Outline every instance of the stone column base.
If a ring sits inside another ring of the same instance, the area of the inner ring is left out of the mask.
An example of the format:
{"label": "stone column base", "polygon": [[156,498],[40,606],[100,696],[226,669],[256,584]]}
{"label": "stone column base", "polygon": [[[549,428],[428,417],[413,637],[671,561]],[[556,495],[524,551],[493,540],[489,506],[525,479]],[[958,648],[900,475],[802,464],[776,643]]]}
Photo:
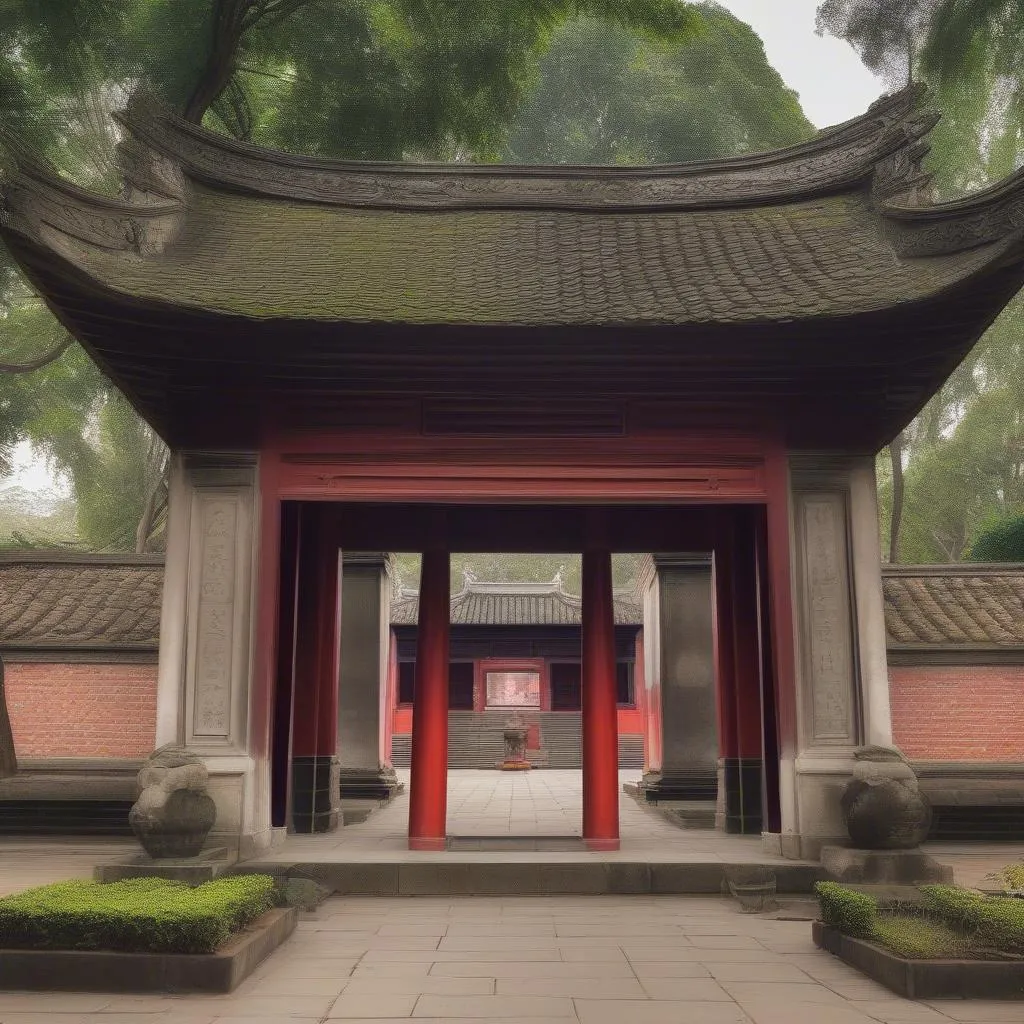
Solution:
{"label": "stone column base", "polygon": [[638,788],[648,802],[688,800],[704,800],[715,801],[717,793],[717,770],[714,765],[674,769],[663,769],[662,771],[645,773]]}
{"label": "stone column base", "polygon": [[727,833],[738,834],[760,834],[762,830],[762,783],[763,763],[760,758],[724,758],[719,761],[724,792],[722,826]]}
{"label": "stone column base", "polygon": [[331,832],[338,828],[341,822],[339,789],[340,765],[336,756],[297,756],[292,758],[292,827],[295,832],[304,834]]}
{"label": "stone column base", "polygon": [[375,769],[340,768],[340,798],[345,800],[354,799],[362,799],[380,802],[388,802],[401,792],[404,786],[398,779],[394,769],[389,766],[381,766]]}
{"label": "stone column base", "polygon": [[952,884],[953,880],[953,868],[936,860],[919,849],[901,850],[866,850],[828,845],[821,848],[821,865],[834,881],[850,883],[899,884],[912,885],[930,883]]}

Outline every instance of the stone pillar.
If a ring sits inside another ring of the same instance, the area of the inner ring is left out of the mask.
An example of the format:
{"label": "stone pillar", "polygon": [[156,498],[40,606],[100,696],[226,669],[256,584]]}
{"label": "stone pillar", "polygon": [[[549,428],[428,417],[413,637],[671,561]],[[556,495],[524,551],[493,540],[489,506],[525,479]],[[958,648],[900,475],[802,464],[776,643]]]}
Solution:
{"label": "stone pillar", "polygon": [[259,489],[258,458],[255,453],[175,452],[172,458],[170,476],[170,507],[159,655],[156,744],[178,743],[202,757],[210,774],[209,791],[217,806],[217,818],[207,845],[224,846],[246,858],[271,844],[267,755],[249,729],[257,567]]}
{"label": "stone pillar", "polygon": [[299,544],[299,564],[295,638],[292,731],[292,827],[299,833],[329,832],[337,828],[340,822],[339,767],[337,752],[338,690],[339,566],[340,555],[337,540],[324,520],[321,505],[311,503],[303,507]]}
{"label": "stone pillar", "polygon": [[714,659],[711,557],[703,554],[655,554],[652,559],[648,597],[645,601],[645,635],[651,630],[656,643],[645,666],[652,694],[660,692],[661,770],[646,773],[642,785],[648,800],[716,799],[718,751]]}
{"label": "stone pillar", "polygon": [[344,799],[388,800],[401,788],[385,748],[385,728],[387,715],[390,633],[391,564],[388,553],[345,552],[342,556],[341,621],[341,650],[338,719],[338,752],[340,764],[340,795]]}
{"label": "stone pillar", "polygon": [[602,851],[619,850],[618,787],[618,746],[616,690],[616,659],[610,551],[605,548],[584,551],[582,561],[582,746],[583,838],[588,849]]}
{"label": "stone pillar", "polygon": [[450,608],[449,552],[441,546],[424,551],[422,556],[417,637],[417,651],[411,751],[410,798],[408,845],[411,850],[444,850],[446,845],[449,638]]}
{"label": "stone pillar", "polygon": [[795,797],[800,856],[815,858],[823,844],[844,843],[847,839],[839,799],[854,767],[853,750],[863,742],[891,742],[873,458],[803,454],[790,456],[795,580],[794,604],[797,645],[798,754],[795,767]]}

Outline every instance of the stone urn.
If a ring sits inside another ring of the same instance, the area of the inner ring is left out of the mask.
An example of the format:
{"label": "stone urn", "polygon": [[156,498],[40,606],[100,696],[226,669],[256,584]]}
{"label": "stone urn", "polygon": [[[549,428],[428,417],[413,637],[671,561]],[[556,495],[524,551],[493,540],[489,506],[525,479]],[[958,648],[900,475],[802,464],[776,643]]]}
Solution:
{"label": "stone urn", "polygon": [[207,792],[208,772],[201,759],[186,749],[169,743],[153,752],[138,775],[140,796],[129,812],[129,822],[135,835],[147,854],[154,859],[174,859],[193,858],[199,855],[216,819],[216,805]]}
{"label": "stone urn", "polygon": [[502,770],[527,770],[531,767],[526,755],[526,747],[528,731],[524,726],[516,724],[509,724],[503,731],[505,754],[504,760],[501,766]]}
{"label": "stone urn", "polygon": [[928,799],[919,789],[917,777],[904,755],[896,747],[864,746],[854,751],[855,766],[852,777],[841,798],[841,806],[847,829],[854,848],[868,850],[909,850],[918,847],[927,835],[931,822],[931,808]]}

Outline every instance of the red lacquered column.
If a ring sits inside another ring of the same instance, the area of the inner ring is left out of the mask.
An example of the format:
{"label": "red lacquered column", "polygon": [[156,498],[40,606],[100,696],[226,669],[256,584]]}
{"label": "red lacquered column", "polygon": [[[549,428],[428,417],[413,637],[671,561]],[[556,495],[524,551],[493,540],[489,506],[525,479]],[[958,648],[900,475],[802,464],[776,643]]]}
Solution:
{"label": "red lacquered column", "polygon": [[583,833],[586,846],[593,850],[619,850],[617,713],[616,704],[616,670],[610,551],[606,548],[596,548],[584,552],[582,562],[582,729]]}
{"label": "red lacquered column", "polygon": [[444,850],[446,837],[446,814],[450,592],[449,579],[449,553],[443,548],[435,548],[423,553],[421,568],[415,684],[412,731],[409,830],[409,850]]}
{"label": "red lacquered column", "polygon": [[728,510],[723,510],[721,520],[716,531],[713,562],[714,614],[714,647],[718,733],[720,767],[726,767],[737,755],[736,724],[737,720],[734,615],[735,594],[733,585],[734,579],[735,541],[732,517]]}

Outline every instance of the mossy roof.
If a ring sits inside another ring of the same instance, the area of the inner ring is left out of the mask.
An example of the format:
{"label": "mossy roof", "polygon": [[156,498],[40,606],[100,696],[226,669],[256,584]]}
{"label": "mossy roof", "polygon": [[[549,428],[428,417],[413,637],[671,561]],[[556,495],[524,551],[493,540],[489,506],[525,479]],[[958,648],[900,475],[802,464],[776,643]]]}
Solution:
{"label": "mossy roof", "polygon": [[981,245],[966,252],[920,258],[901,257],[887,239],[864,193],[834,195],[781,204],[732,209],[626,212],[531,210],[369,210],[236,195],[196,185],[179,233],[161,254],[149,255],[106,249],[65,237],[58,244],[73,263],[114,290],[139,299],[255,318],[380,323],[497,325],[686,324],[770,322],[839,317],[888,308],[926,298],[954,284],[997,257],[1003,243]]}

